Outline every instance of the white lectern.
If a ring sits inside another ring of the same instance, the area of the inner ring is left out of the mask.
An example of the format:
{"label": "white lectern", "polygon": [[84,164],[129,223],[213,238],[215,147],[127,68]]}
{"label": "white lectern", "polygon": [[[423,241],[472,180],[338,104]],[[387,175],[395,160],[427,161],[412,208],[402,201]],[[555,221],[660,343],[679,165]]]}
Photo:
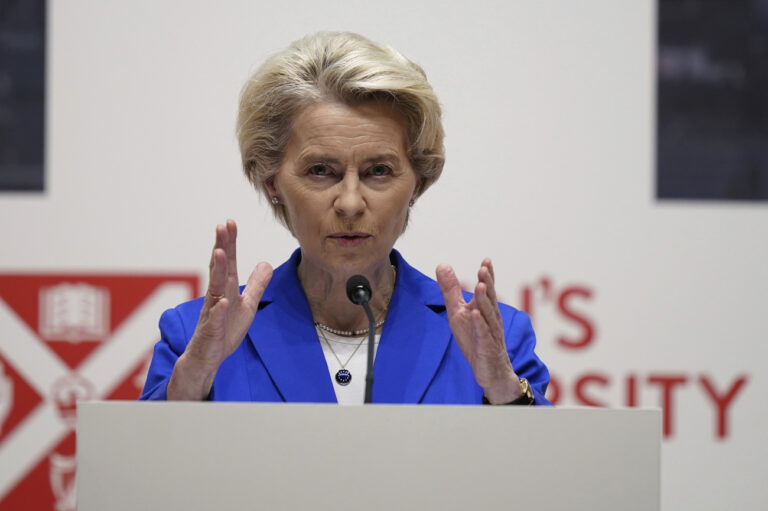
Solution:
{"label": "white lectern", "polygon": [[79,511],[130,510],[332,510],[468,510],[487,509],[550,510],[659,510],[660,501],[661,414],[659,410],[466,406],[401,406],[379,405],[340,407],[336,405],[229,403],[92,402],[79,404],[77,438],[77,495]]}

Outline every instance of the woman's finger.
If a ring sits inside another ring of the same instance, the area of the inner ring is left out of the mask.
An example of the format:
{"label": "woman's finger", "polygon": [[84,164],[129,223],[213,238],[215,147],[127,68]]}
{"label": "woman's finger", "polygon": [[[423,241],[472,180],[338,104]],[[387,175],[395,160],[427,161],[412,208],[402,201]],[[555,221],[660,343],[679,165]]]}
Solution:
{"label": "woman's finger", "polygon": [[224,239],[226,235],[226,228],[221,225],[217,225],[215,232],[216,233],[214,246],[212,251],[211,258],[209,264],[209,271],[212,270],[214,261],[213,254],[217,248],[224,249]]}
{"label": "woman's finger", "polygon": [[212,254],[208,289],[204,299],[203,310],[207,312],[210,308],[225,296],[227,280],[227,270],[226,255],[223,248],[215,248]]}
{"label": "woman's finger", "polygon": [[483,266],[487,267],[490,273],[492,279],[495,281],[495,273],[491,258],[485,258],[481,264],[481,266]]}
{"label": "woman's finger", "polygon": [[486,284],[487,288],[487,294],[493,305],[493,313],[500,328],[502,328],[502,321],[500,312],[498,308],[498,300],[495,288],[495,281],[493,269],[490,258],[487,258],[482,262],[481,267],[478,271],[478,281]]}
{"label": "woman's finger", "polygon": [[490,266],[485,263],[490,261],[486,258],[478,271],[478,282],[484,283],[487,288],[487,293],[489,298],[494,304],[497,303],[497,298],[495,288],[495,283],[494,276],[492,270]]}
{"label": "woman's finger", "polygon": [[491,299],[489,294],[490,288],[485,282],[479,282],[475,289],[475,294],[472,301],[473,309],[477,309],[486,323],[488,324],[490,334],[496,339],[503,337],[503,328],[497,302]]}
{"label": "woman's finger", "polygon": [[261,261],[254,269],[250,275],[242,294],[243,301],[255,312],[262,295],[268,284],[272,276],[273,270],[270,264]]}
{"label": "woman's finger", "polygon": [[235,277],[234,281],[238,283],[237,274],[236,239],[237,239],[237,227],[235,221],[231,219],[227,219],[225,227],[227,232],[227,236],[225,248],[227,256],[228,266],[228,275]]}
{"label": "woman's finger", "polygon": [[442,262],[436,269],[436,275],[438,284],[442,292],[449,317],[454,316],[458,311],[461,306],[465,304],[459,281],[452,267]]}

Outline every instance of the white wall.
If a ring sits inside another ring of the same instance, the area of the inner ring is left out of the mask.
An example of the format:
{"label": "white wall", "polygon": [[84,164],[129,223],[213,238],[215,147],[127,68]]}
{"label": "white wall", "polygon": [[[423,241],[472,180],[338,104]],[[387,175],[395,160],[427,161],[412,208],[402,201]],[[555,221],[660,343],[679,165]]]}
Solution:
{"label": "white wall", "polygon": [[[588,396],[612,406],[624,406],[627,378],[634,374],[640,406],[660,406],[659,385],[647,381],[653,375],[679,374],[688,381],[674,391],[674,432],[663,444],[663,509],[756,509],[768,499],[763,479],[768,470],[768,448],[762,431],[766,420],[765,336],[768,318],[761,308],[768,290],[768,209],[765,204],[659,202],[654,199],[654,102],[655,8],[650,0],[459,2],[291,2],[146,0],[126,2],[50,2],[49,29],[46,192],[41,195],[0,195],[0,270],[193,271],[204,277],[216,223],[233,217],[240,225],[240,272],[245,276],[259,259],[279,264],[296,245],[242,177],[234,135],[237,96],[246,77],[266,57],[302,35],[319,30],[353,30],[394,46],[424,67],[444,106],[448,159],[443,178],[417,203],[410,227],[398,245],[410,262],[429,274],[441,260],[452,263],[465,281],[470,282],[483,256],[494,257],[502,297],[520,307],[522,289],[532,285],[540,351],[563,388],[561,404],[577,404],[573,384],[582,374],[600,372],[609,382],[587,387]],[[592,298],[575,297],[570,304],[594,326],[596,335],[587,348],[566,351],[554,341],[559,333],[577,338],[584,330],[561,313],[534,283],[545,275],[551,280],[554,296],[570,286],[583,286]],[[742,374],[749,378],[728,409],[728,436],[716,438],[714,408],[698,380],[703,373],[723,392]]]}

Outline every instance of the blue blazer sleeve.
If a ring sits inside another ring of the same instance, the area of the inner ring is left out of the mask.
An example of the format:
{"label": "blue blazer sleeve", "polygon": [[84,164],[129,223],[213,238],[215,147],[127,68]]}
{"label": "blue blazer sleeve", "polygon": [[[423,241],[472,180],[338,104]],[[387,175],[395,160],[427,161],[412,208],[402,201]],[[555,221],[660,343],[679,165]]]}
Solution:
{"label": "blue blazer sleeve", "polygon": [[161,335],[160,341],[156,343],[144,388],[140,400],[165,400],[167,386],[176,361],[184,351],[192,333],[184,323],[182,315],[174,308],[164,312],[160,319],[159,324]]}
{"label": "blue blazer sleeve", "polygon": [[511,314],[509,321],[504,326],[507,349],[514,369],[518,376],[527,379],[533,391],[535,405],[553,406],[544,396],[550,379],[548,369],[535,353],[536,340],[531,321],[527,313],[505,306]]}

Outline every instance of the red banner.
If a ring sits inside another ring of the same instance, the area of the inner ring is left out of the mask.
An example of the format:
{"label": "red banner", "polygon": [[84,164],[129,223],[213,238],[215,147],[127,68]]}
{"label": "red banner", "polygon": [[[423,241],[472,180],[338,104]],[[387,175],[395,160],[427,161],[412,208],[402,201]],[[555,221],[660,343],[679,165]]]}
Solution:
{"label": "red banner", "polygon": [[198,294],[198,277],[193,275],[0,274],[0,449],[0,510],[28,509],[66,511],[75,510],[75,447],[76,401],[108,399],[135,400],[142,389],[153,346],[159,335],[156,324],[162,311]]}

